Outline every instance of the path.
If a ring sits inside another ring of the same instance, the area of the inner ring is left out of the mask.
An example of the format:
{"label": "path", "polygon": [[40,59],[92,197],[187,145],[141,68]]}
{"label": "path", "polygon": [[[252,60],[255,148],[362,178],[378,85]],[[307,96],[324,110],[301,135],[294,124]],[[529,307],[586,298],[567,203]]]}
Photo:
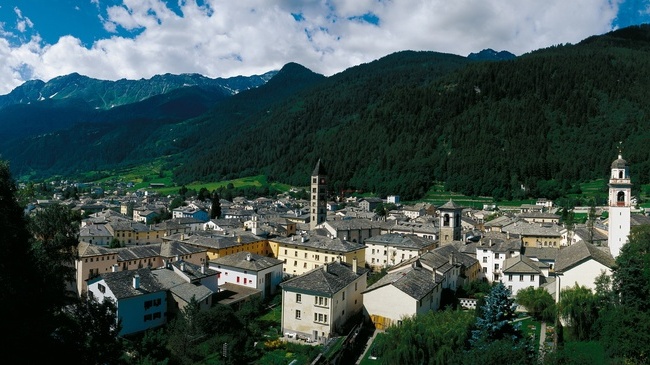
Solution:
{"label": "path", "polygon": [[369,350],[376,336],[379,332],[384,332],[376,329],[375,329],[372,335],[368,340],[365,348],[362,354],[357,360],[354,364],[358,364],[362,361],[361,360],[365,358],[366,354]]}

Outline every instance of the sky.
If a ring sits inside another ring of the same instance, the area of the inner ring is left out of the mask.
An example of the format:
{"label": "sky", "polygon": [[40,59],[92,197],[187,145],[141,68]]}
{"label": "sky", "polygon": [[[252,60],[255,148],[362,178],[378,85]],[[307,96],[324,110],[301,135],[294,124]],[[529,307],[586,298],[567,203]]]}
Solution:
{"label": "sky", "polygon": [[295,62],[327,77],[354,66],[370,62],[395,52],[406,50],[443,52],[463,56],[489,48],[498,51],[506,50],[517,55],[559,44],[575,44],[588,37],[631,25],[650,23],[650,0],[0,0],[0,95],[6,94],[27,80],[38,79],[45,81],[74,72],[94,78],[105,80],[150,78],[157,74],[198,73],[212,78],[257,75],[280,68],[290,62]]}

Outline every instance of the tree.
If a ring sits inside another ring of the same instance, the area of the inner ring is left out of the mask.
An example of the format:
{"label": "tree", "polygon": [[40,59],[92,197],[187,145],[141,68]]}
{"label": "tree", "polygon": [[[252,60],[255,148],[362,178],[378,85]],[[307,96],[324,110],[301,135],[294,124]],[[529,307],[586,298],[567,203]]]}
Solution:
{"label": "tree", "polygon": [[539,288],[530,287],[519,290],[516,296],[517,303],[525,307],[532,316],[541,321],[554,321],[556,308],[554,298],[543,288]]}
{"label": "tree", "polygon": [[567,331],[572,335],[573,339],[581,341],[590,339],[592,334],[592,329],[598,318],[598,302],[596,297],[591,290],[583,286],[580,286],[576,283],[574,287],[563,290],[560,295],[559,310],[559,314],[566,322]]}
{"label": "tree", "polygon": [[503,339],[517,340],[521,338],[522,334],[518,326],[513,325],[512,321],[516,318],[516,305],[510,297],[510,292],[503,283],[497,283],[485,298],[485,303],[481,309],[481,316],[476,318],[476,329],[472,331],[471,343],[475,344]]}
{"label": "tree", "polygon": [[55,337],[60,343],[62,348],[75,355],[66,363],[89,364],[118,364],[123,353],[123,343],[118,335],[121,329],[121,325],[117,320],[117,305],[110,299],[99,302],[95,299],[82,296],[81,300],[77,301],[64,312],[66,324],[55,332]]}
{"label": "tree", "polygon": [[212,192],[211,203],[210,218],[213,219],[220,218],[221,216],[221,207],[220,198],[216,190]]}
{"label": "tree", "polygon": [[632,227],[629,237],[629,241],[623,246],[616,260],[616,264],[612,270],[612,302],[607,301],[607,282],[600,281],[600,291],[599,300],[611,303],[601,315],[602,333],[601,340],[608,356],[615,359],[620,359],[622,363],[637,364],[644,364],[650,362],[650,351],[647,344],[650,343],[650,226],[642,225]]}
{"label": "tree", "polygon": [[503,359],[505,363],[522,364],[533,364],[536,360],[534,349],[528,338],[524,337],[518,325],[512,323],[516,316],[516,305],[510,297],[510,292],[503,283],[498,282],[484,299],[484,303],[481,307],[475,323],[475,327],[469,341],[471,347],[464,355],[463,364],[494,363],[496,359]]}
{"label": "tree", "polygon": [[472,312],[447,309],[439,312],[430,312],[420,315],[403,318],[400,326],[392,326],[386,331],[384,336],[377,337],[373,346],[382,364],[457,364],[462,355],[462,350],[467,339],[470,327],[474,319]]}

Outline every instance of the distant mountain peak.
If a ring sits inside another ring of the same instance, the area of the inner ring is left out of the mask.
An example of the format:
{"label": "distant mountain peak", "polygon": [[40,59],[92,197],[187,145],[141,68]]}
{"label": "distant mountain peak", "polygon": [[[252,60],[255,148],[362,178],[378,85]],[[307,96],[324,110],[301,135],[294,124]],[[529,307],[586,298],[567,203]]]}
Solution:
{"label": "distant mountain peak", "polygon": [[481,51],[477,53],[470,53],[467,57],[468,59],[486,61],[499,61],[508,60],[516,58],[517,56],[507,51],[502,51],[498,52],[492,49],[488,48]]}

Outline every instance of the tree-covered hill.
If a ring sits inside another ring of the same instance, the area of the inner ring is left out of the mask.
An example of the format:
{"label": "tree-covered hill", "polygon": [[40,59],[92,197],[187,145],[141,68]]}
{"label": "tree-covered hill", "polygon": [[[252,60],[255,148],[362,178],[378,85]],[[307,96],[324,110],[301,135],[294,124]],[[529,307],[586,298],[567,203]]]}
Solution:
{"label": "tree-covered hill", "polygon": [[407,199],[422,197],[434,180],[445,181],[449,189],[467,194],[490,195],[500,198],[519,197],[525,194],[553,198],[568,191],[578,182],[606,176],[610,162],[616,158],[618,142],[623,142],[623,155],[630,162],[634,183],[647,183],[650,177],[650,163],[648,153],[650,102],[645,93],[650,83],[649,25],[621,30],[588,39],[576,45],[560,45],[536,51],[511,60],[496,62],[471,62],[466,58],[429,52],[400,52],[371,63],[352,68],[329,78],[317,86],[270,108],[266,113],[247,116],[239,133],[219,142],[193,150],[193,157],[175,171],[177,180],[184,183],[195,180],[231,178],[243,174],[262,172],[274,179],[292,184],[306,184],[310,170],[319,157],[326,163],[334,189],[351,187],[380,194],[398,194]]}

